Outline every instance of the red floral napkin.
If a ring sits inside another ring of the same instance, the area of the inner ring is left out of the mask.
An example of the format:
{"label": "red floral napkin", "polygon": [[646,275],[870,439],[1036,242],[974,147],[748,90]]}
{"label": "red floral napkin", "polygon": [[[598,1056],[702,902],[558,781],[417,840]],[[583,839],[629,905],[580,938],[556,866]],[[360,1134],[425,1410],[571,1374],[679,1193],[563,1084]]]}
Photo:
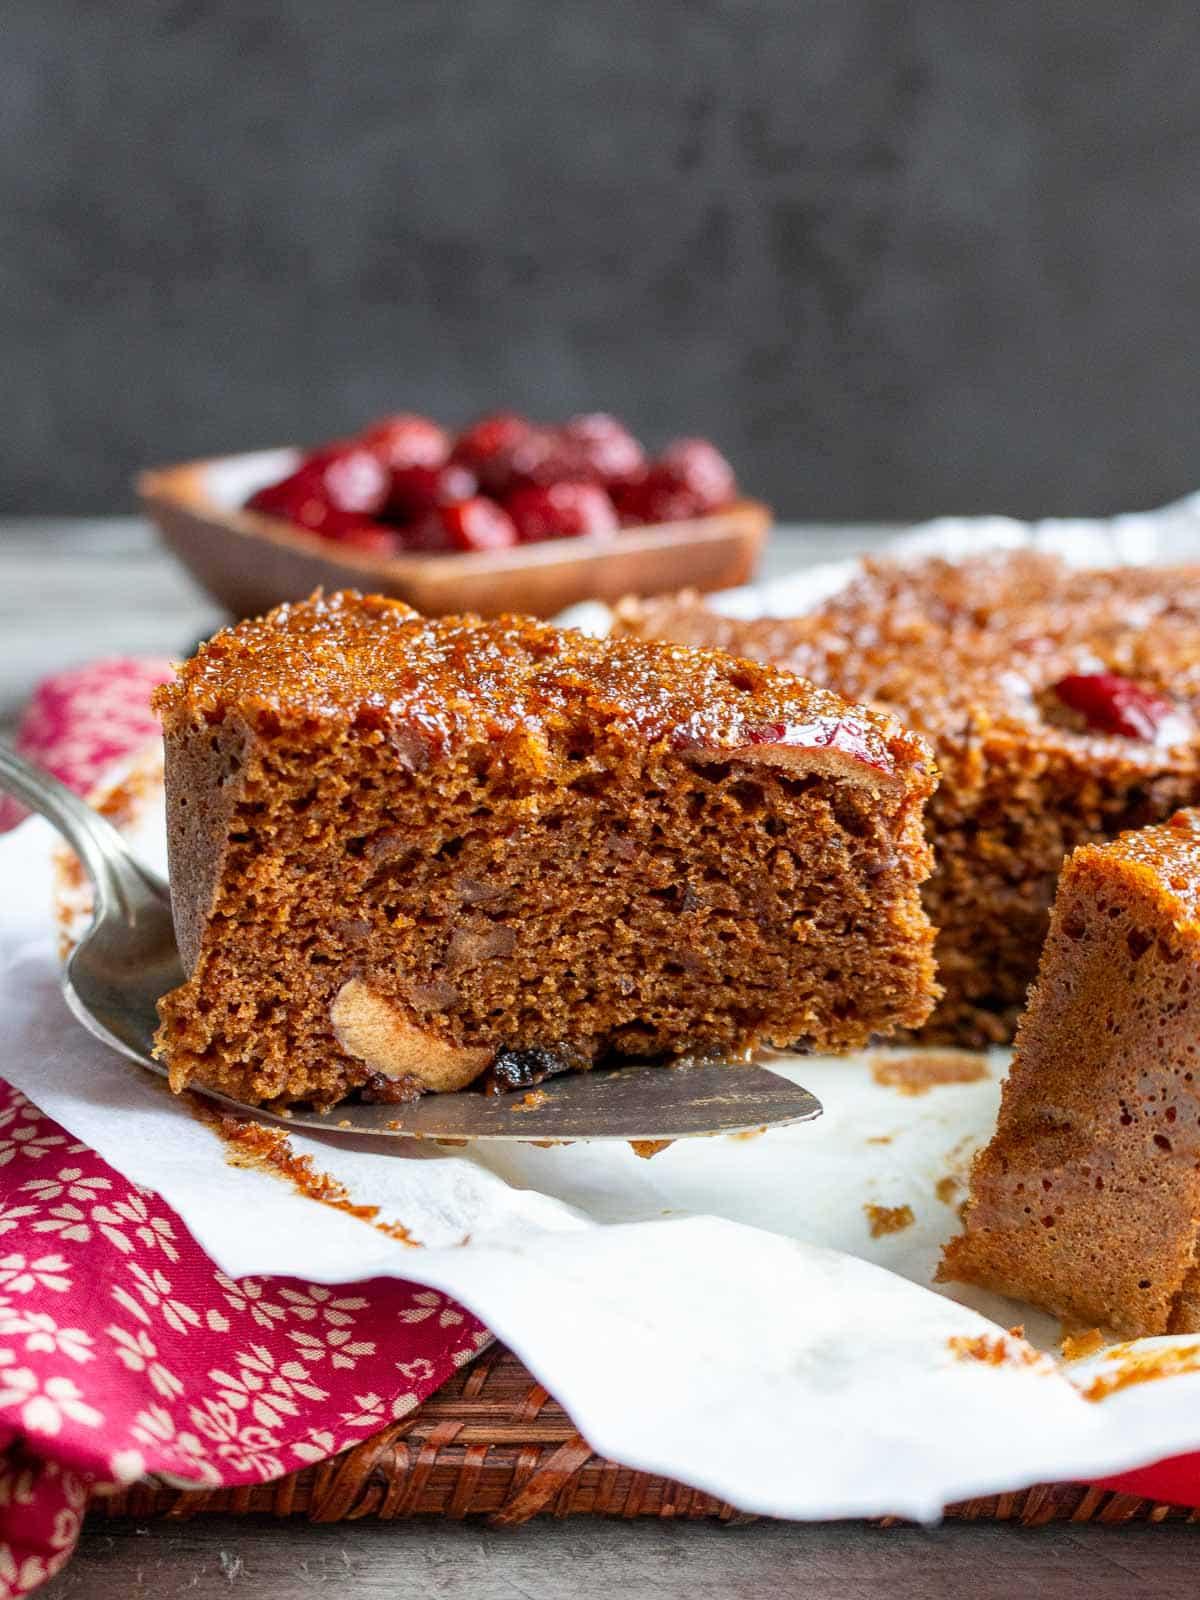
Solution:
{"label": "red floral napkin", "polygon": [[[331,1455],[409,1413],[490,1337],[477,1321],[435,1290],[386,1278],[333,1287],[287,1278],[230,1280],[204,1255],[174,1212],[155,1194],[129,1182],[0,1079],[0,1597],[23,1595],[61,1568],[74,1548],[89,1497],[149,1473],[201,1486],[260,1483]],[[110,661],[62,675],[40,686],[18,734],[18,747],[81,791],[90,787],[106,767],[156,737],[148,691],[171,670],[166,662]]]}

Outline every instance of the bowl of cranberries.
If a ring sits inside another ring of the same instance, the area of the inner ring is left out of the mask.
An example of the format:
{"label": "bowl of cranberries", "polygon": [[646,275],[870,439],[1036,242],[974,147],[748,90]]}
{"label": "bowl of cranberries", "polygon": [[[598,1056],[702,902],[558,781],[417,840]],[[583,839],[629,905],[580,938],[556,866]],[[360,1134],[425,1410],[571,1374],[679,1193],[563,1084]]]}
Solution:
{"label": "bowl of cranberries", "polygon": [[706,591],[742,584],[752,576],[772,519],[766,506],[740,496],[732,467],[712,443],[700,438],[678,439],[652,457],[618,418],[597,412],[548,426],[508,412],[490,415],[454,433],[424,416],[406,413],[379,420],[355,436],[306,451],[285,449],[193,462],[143,473],[138,489],[170,549],[209,592],[237,615],[249,615],[322,586],[366,588],[401,598],[428,614],[521,612],[546,616],[580,600],[666,592],[685,585]]}

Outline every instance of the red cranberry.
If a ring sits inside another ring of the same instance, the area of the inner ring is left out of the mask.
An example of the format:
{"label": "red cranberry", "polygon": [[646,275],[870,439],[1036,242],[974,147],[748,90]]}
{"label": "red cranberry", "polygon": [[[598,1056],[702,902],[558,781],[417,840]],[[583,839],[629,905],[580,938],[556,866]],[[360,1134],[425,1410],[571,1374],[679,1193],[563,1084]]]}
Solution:
{"label": "red cranberry", "polygon": [[794,751],[800,756],[809,751],[834,750],[862,764],[886,773],[893,769],[885,753],[872,743],[868,729],[852,718],[819,716],[802,723],[779,722],[741,726],[733,744],[716,744],[708,730],[692,722],[674,730],[672,747],[683,753],[697,752],[736,754],[746,760],[755,748],[765,753],[771,750]]}
{"label": "red cranberry", "polygon": [[437,468],[448,459],[451,447],[450,437],[446,430],[431,420],[416,414],[401,413],[377,422],[363,432],[360,443],[373,452],[388,471],[399,472],[412,467]]}
{"label": "red cranberry", "polygon": [[316,452],[305,459],[297,470],[281,481],[257,491],[246,503],[249,508],[290,520],[319,532],[332,514],[339,513],[367,519],[383,508],[388,488],[388,474],[372,453],[356,445],[340,445]]}
{"label": "red cranberry", "polygon": [[574,457],[576,476],[592,477],[607,485],[630,481],[640,474],[645,464],[645,456],[641,445],[620,420],[606,413],[591,413],[571,417],[560,431]]}
{"label": "red cranberry", "polygon": [[655,464],[681,488],[691,492],[702,511],[711,511],[730,502],[736,495],[736,478],[728,461],[709,441],[698,438],[685,438],[673,442],[662,453]]}
{"label": "red cranberry", "polygon": [[854,719],[843,717],[818,717],[807,723],[775,723],[744,727],[742,737],[749,746],[805,750],[832,749],[879,770],[890,770],[890,763],[870,741],[868,731]]}
{"label": "red cranberry", "polygon": [[250,496],[246,503],[246,508],[293,522],[316,532],[332,513],[332,509],[327,498],[322,473],[302,467],[284,479],[260,489]]}
{"label": "red cranberry", "polygon": [[1109,673],[1068,675],[1053,685],[1053,691],[1064,705],[1082,715],[1090,729],[1096,732],[1153,742],[1165,720],[1177,714],[1174,705],[1162,695],[1120,675]]}
{"label": "red cranberry", "polygon": [[622,526],[629,527],[687,520],[703,515],[704,507],[692,492],[678,483],[673,475],[656,466],[651,466],[640,478],[629,483],[613,485],[612,496],[617,506]]}
{"label": "red cranberry", "polygon": [[475,474],[468,468],[453,461],[436,467],[412,466],[393,473],[388,508],[390,514],[401,522],[416,521],[425,515],[432,507],[474,497],[478,487]]}
{"label": "red cranberry", "polygon": [[371,451],[354,444],[329,447],[310,454],[302,466],[310,471],[318,470],[322,473],[327,500],[335,510],[369,517],[385,505],[389,486],[387,471]]}
{"label": "red cranberry", "polygon": [[444,550],[479,551],[507,548],[519,542],[516,527],[504,508],[486,496],[475,496],[465,500],[434,508],[408,535],[406,542],[410,548],[429,551]]}
{"label": "red cranberry", "polygon": [[514,458],[521,454],[541,432],[525,418],[513,413],[498,413],[479,420],[460,433],[453,446],[452,459],[473,471],[481,484],[494,492],[503,491],[512,483]]}
{"label": "red cranberry", "polygon": [[322,536],[335,543],[352,548],[364,553],[380,557],[389,557],[398,553],[403,547],[401,536],[391,529],[373,522],[333,513],[330,520],[319,530]]}
{"label": "red cranberry", "polygon": [[543,487],[530,487],[517,490],[508,498],[506,505],[522,542],[538,542],[559,537],[600,536],[614,533],[620,524],[610,496],[596,484],[585,482],[560,482]]}

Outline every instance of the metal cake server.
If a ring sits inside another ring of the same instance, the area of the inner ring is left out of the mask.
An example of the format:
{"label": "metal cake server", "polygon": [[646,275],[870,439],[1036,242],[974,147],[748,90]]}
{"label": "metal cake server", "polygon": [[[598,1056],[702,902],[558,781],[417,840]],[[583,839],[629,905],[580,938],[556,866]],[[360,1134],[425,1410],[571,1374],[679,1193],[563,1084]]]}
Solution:
{"label": "metal cake server", "polygon": [[[234,1111],[288,1127],[454,1141],[493,1140],[562,1141],[607,1139],[649,1144],[695,1136],[755,1130],[811,1120],[822,1113],[814,1095],[761,1066],[703,1062],[672,1067],[635,1066],[553,1078],[531,1091],[492,1096],[474,1093],[430,1094],[408,1105],[341,1104],[324,1113],[296,1110],[278,1115],[191,1084],[194,1091]],[[79,856],[94,886],[93,921],[74,949],[64,969],[63,993],[75,1017],[98,1039],[163,1078],[167,1069],[151,1055],[158,998],[183,980],[166,884],[138,862],[115,827],[56,779],[40,771],[0,743],[0,787],[48,819]]]}

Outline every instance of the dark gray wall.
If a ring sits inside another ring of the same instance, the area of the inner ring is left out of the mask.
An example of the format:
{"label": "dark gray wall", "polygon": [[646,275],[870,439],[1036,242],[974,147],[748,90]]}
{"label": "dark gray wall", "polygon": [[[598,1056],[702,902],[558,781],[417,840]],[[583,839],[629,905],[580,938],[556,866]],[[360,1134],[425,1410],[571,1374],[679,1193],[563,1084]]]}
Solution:
{"label": "dark gray wall", "polygon": [[1200,483],[1200,6],[1190,0],[523,0],[6,0],[0,25],[0,359],[7,401],[0,436],[0,508],[87,511],[120,507],[139,463],[344,431],[383,409],[415,405],[454,420],[502,403],[551,416],[584,407],[613,407],[652,437],[706,431],[727,447],[747,483],[793,515],[897,518],[951,510],[1091,511],[1163,500]]}

